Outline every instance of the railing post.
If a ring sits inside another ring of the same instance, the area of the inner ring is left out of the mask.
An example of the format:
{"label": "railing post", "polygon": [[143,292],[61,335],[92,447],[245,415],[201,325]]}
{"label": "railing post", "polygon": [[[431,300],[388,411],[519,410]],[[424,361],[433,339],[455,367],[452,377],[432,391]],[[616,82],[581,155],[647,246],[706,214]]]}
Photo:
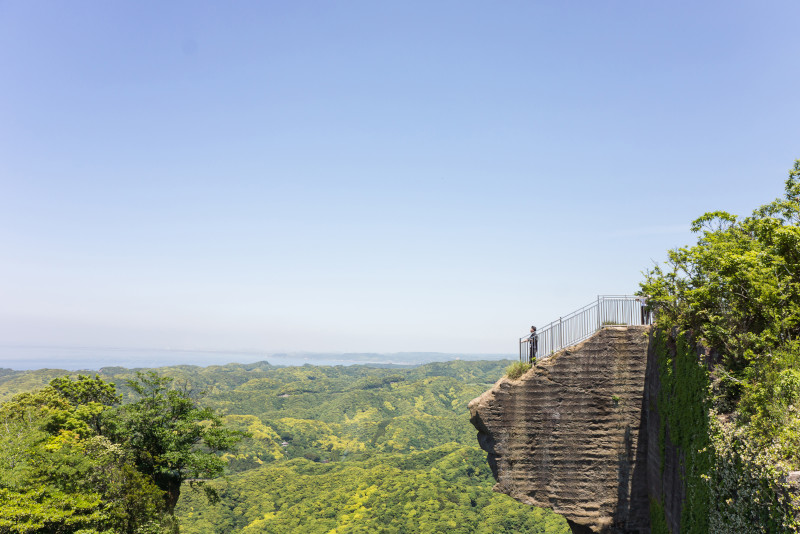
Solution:
{"label": "railing post", "polygon": [[597,300],[597,330],[599,331],[602,327],[601,306],[601,299],[600,295],[598,295]]}

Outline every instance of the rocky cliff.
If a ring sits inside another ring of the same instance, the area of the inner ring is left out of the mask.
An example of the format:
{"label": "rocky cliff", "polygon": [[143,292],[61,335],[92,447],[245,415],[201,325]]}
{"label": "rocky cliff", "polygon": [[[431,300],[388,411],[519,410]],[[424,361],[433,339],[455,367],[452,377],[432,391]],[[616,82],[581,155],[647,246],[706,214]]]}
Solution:
{"label": "rocky cliff", "polygon": [[497,482],[495,489],[528,504],[549,508],[566,517],[574,533],[650,533],[649,506],[647,484],[647,425],[644,407],[648,344],[648,327],[607,327],[588,340],[541,362],[518,380],[502,379],[491,389],[470,403],[471,414],[481,447],[485,450]]}

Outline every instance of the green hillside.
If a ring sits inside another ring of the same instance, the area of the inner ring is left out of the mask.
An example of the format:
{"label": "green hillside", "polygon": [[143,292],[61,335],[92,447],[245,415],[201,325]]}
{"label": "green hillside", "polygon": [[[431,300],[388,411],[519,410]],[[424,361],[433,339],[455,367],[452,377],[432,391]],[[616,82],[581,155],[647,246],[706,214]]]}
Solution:
{"label": "green hillside", "polygon": [[474,447],[449,444],[410,454],[378,454],[370,459],[322,464],[302,459],[280,462],[233,476],[216,484],[222,498],[217,505],[208,505],[200,493],[187,493],[178,510],[184,533],[266,532],[277,533],[330,533],[353,532],[420,533],[545,533],[568,532],[563,519],[545,510],[528,507],[490,490],[493,481],[483,453]]}
{"label": "green hillside", "polygon": [[[317,366],[277,367],[264,363],[204,367],[182,366],[158,368],[159,375],[173,377],[172,388],[184,392],[218,414],[226,427],[248,433],[235,449],[220,455],[227,463],[227,475],[208,484],[220,500],[211,503],[205,493],[184,487],[175,511],[183,532],[484,532],[567,533],[566,521],[548,511],[532,508],[490,490],[494,482],[469,420],[467,403],[500,378],[510,361],[453,361],[408,368],[375,368],[361,365],[328,367]],[[40,389],[63,371],[6,372],[0,379],[0,399],[9,399],[20,392]],[[116,384],[124,403],[137,399],[125,382],[137,376],[134,370],[104,367],[99,374],[102,379]],[[4,530],[0,525],[0,532],[40,532],[35,530]]]}

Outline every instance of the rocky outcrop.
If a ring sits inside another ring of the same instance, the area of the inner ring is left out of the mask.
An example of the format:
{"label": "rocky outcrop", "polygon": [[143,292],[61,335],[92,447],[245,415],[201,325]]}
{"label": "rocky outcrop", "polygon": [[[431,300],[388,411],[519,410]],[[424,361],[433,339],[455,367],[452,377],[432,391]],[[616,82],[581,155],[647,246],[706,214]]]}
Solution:
{"label": "rocky outcrop", "polygon": [[574,533],[649,533],[649,509],[646,472],[647,440],[644,406],[645,377],[648,347],[648,327],[606,327],[587,341],[544,360],[518,380],[502,379],[491,389],[470,403],[472,422],[478,430],[479,443],[488,454],[488,460],[497,481],[495,489],[528,504],[549,508],[566,517]]}

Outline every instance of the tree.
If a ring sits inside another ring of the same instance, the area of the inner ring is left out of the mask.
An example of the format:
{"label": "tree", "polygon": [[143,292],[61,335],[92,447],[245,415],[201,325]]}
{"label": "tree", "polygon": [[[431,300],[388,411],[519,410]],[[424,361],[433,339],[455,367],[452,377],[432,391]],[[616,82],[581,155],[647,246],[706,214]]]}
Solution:
{"label": "tree", "polygon": [[138,397],[137,401],[119,408],[119,426],[116,431],[118,440],[133,452],[136,468],[142,473],[150,477],[165,494],[165,502],[168,512],[172,513],[180,495],[182,483],[188,480],[192,485],[203,486],[211,499],[215,494],[203,482],[222,474],[225,463],[216,453],[230,450],[246,433],[225,428],[220,419],[211,409],[200,407],[188,388],[172,388],[173,378],[160,376],[154,371],[138,372],[135,379],[126,382]]}
{"label": "tree", "polygon": [[[76,380],[64,378],[37,392],[21,394],[0,405],[0,489],[0,533],[84,533],[115,532],[127,534],[162,532],[164,502],[161,490],[149,479],[134,468],[131,456],[126,450],[93,430],[93,423],[103,420],[116,396],[113,385],[96,378],[80,377]],[[82,391],[87,393],[85,405],[74,395]],[[90,395],[91,391],[105,392],[102,396]],[[97,403],[103,396],[108,403]]]}
{"label": "tree", "polygon": [[140,398],[135,403],[122,406],[114,385],[97,377],[55,378],[45,389],[19,395],[0,405],[0,517],[0,533],[41,533],[60,532],[141,534],[178,531],[172,511],[180,494],[181,483],[188,479],[196,485],[222,473],[225,462],[214,453],[230,449],[246,433],[225,429],[211,409],[199,407],[187,388],[170,388],[172,380],[151,372],[138,374],[128,384]]}
{"label": "tree", "polygon": [[671,250],[667,266],[656,266],[647,273],[642,288],[663,323],[690,329],[722,353],[727,367],[734,374],[743,376],[774,349],[800,337],[800,192],[800,160],[796,160],[785,184],[785,196],[755,210],[751,216],[742,219],[722,211],[707,213],[693,222],[692,230],[700,236],[696,245]]}
{"label": "tree", "polygon": [[76,380],[68,377],[59,377],[52,380],[49,385],[58,395],[72,407],[71,411],[77,419],[85,424],[88,429],[99,435],[107,434],[107,425],[114,420],[108,418],[108,409],[120,403],[121,397],[116,392],[114,384],[103,381],[97,374],[91,378],[80,374]]}

